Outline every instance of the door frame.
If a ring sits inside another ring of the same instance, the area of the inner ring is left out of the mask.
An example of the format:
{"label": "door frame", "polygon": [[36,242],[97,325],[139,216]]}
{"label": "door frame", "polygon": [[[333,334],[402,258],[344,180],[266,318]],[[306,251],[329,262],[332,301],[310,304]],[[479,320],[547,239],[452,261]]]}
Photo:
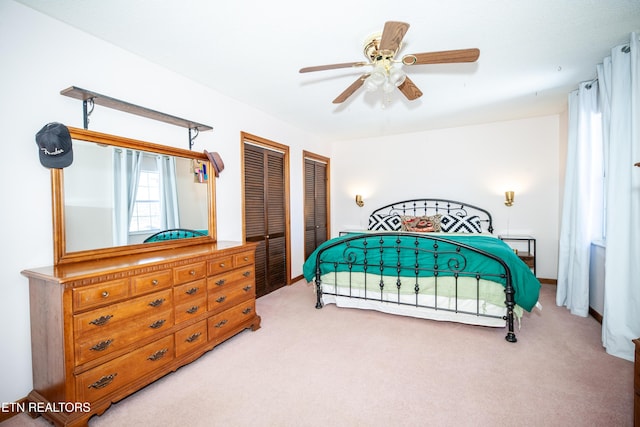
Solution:
{"label": "door frame", "polygon": [[[330,182],[331,178],[330,171],[330,158],[308,151],[303,150],[302,163],[302,172],[303,180],[306,179],[305,160],[307,159],[326,164],[326,216],[327,240],[331,239],[331,224],[330,217],[331,219],[330,190],[331,187]],[[303,233],[303,251],[306,251],[306,233],[305,226],[306,222],[304,204],[306,200],[306,185],[303,181],[303,197],[302,199],[303,203],[303,219],[302,223]]]}
{"label": "door frame", "polygon": [[240,158],[242,163],[241,170],[241,189],[242,211],[242,240],[245,241],[246,231],[245,204],[245,182],[244,145],[246,142],[265,149],[283,153],[284,157],[284,171],[285,187],[284,191],[285,197],[285,242],[286,270],[285,274],[286,282],[285,286],[292,284],[291,273],[291,244],[290,221],[290,178],[289,155],[289,147],[279,143],[242,131],[241,130],[240,149]]}

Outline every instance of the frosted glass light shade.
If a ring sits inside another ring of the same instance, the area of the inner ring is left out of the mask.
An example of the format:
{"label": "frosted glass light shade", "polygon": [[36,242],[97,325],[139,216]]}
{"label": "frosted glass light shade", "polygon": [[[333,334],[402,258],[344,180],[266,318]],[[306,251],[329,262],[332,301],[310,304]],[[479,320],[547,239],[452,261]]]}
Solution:
{"label": "frosted glass light shade", "polygon": [[392,84],[396,86],[400,86],[405,80],[406,78],[406,74],[400,69],[396,68],[392,68],[389,72],[389,79]]}

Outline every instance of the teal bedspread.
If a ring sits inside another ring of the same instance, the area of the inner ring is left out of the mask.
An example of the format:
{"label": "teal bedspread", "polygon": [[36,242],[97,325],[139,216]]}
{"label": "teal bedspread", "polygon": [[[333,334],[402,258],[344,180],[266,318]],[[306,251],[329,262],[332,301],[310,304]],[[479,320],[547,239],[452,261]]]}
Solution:
{"label": "teal bedspread", "polygon": [[[491,236],[454,234],[450,235],[434,235],[447,240],[430,239],[428,235],[385,233],[385,236],[366,234],[360,234],[356,240],[350,240],[356,235],[352,234],[332,239],[320,245],[303,264],[303,272],[305,279],[309,282],[315,278],[317,252],[336,242],[343,242],[322,253],[321,274],[337,271],[365,272],[365,253],[362,249],[366,240],[366,272],[394,276],[433,276],[435,271],[439,275],[453,275],[457,272],[462,276],[475,272],[481,272],[483,279],[495,281],[506,286],[506,279],[500,275],[505,271],[499,262],[489,257],[459,246],[455,242],[482,250],[503,260],[511,271],[515,303],[530,312],[538,301],[540,284],[529,268],[514,252],[508,245],[501,240]],[[415,268],[417,262],[419,268]]]}

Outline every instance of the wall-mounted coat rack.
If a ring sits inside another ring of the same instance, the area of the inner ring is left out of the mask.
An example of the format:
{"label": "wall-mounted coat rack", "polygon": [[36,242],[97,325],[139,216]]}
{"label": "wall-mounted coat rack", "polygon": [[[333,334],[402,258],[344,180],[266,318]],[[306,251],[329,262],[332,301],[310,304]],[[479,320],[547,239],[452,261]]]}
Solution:
{"label": "wall-mounted coat rack", "polygon": [[214,129],[210,126],[163,113],[143,107],[77,87],[72,86],[64,89],[59,94],[70,97],[83,100],[83,117],[84,129],[88,129],[89,119],[95,105],[99,105],[167,123],[182,127],[188,128],[189,132],[189,149],[192,149],[194,142],[200,131],[206,131]]}

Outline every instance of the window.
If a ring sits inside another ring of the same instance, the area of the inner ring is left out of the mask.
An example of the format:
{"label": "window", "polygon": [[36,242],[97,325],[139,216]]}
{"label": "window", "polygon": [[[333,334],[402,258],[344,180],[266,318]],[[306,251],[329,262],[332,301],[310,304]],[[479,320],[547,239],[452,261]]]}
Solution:
{"label": "window", "polygon": [[130,223],[129,232],[133,233],[138,232],[160,230],[162,221],[161,217],[160,184],[159,171],[141,170],[137,187],[136,196]]}
{"label": "window", "polygon": [[602,125],[602,114],[598,111],[592,111],[589,122],[590,126],[589,134],[592,135],[592,152],[589,157],[590,161],[589,165],[591,180],[592,196],[593,200],[591,208],[592,228],[591,232],[594,239],[604,242],[606,235],[605,229],[606,213],[606,185],[605,158]]}

